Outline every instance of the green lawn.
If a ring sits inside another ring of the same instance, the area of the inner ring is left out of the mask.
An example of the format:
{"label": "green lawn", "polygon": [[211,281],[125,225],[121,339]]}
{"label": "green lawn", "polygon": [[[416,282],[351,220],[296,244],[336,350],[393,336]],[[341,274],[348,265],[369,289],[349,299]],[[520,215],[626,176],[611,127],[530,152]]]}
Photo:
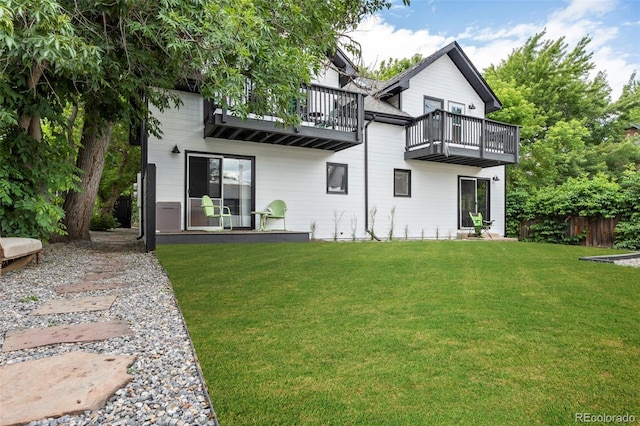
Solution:
{"label": "green lawn", "polygon": [[194,343],[221,425],[436,425],[575,424],[575,413],[634,415],[640,421],[640,269],[577,260],[584,255],[612,254],[612,250],[554,245],[506,242],[432,241],[427,242],[194,245],[158,246],[157,254],[170,277]]}

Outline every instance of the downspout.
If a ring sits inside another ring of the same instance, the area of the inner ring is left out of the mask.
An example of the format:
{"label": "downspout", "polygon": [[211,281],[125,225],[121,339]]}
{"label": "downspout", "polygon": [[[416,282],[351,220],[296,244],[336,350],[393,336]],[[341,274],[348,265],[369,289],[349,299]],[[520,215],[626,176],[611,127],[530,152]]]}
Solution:
{"label": "downspout", "polygon": [[509,236],[507,234],[507,174],[506,165],[504,165],[503,168],[503,177],[502,177],[504,184],[504,193],[503,197],[504,201],[504,205],[503,209],[504,213],[504,223],[503,236],[505,237]]}
{"label": "downspout", "polygon": [[376,115],[374,114],[371,120],[366,123],[364,127],[364,195],[365,217],[365,234],[368,230],[368,194],[368,132],[368,126],[376,120]]}
{"label": "downspout", "polygon": [[146,121],[143,121],[140,125],[141,151],[141,157],[140,164],[141,176],[138,191],[138,198],[141,205],[139,208],[140,213],[139,222],[139,235],[136,240],[142,240],[145,236],[145,229],[146,225],[145,220],[145,191],[145,181],[148,159],[148,137],[146,129]]}

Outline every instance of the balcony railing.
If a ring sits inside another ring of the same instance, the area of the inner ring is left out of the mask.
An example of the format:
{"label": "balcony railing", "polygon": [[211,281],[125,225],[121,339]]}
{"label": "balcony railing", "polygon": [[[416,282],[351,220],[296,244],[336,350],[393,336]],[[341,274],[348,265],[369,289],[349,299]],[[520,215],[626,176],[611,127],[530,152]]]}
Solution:
{"label": "balcony railing", "polygon": [[453,113],[442,110],[436,110],[414,120],[406,129],[406,158],[474,165],[485,167],[518,162],[519,140],[519,130],[518,126]]}
{"label": "balcony railing", "polygon": [[[260,115],[250,114],[248,119],[242,120],[229,111],[218,106],[212,101],[204,100],[204,113],[205,137],[214,137],[277,144],[335,150],[339,150],[361,143],[361,132],[364,119],[363,96],[357,93],[321,86],[312,85],[301,87],[299,97],[291,101],[290,113],[296,114],[300,120],[300,126],[285,126],[283,120],[273,115]],[[242,101],[250,105],[256,101],[251,85],[247,83]]]}

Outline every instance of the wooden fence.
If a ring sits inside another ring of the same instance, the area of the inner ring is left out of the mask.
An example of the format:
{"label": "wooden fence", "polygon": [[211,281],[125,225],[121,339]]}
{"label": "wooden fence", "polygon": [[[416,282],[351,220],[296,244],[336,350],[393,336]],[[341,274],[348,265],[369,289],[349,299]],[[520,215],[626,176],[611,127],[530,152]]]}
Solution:
{"label": "wooden fence", "polygon": [[[613,247],[615,240],[615,227],[620,218],[599,218],[577,217],[568,217],[566,220],[566,227],[565,236],[568,238],[575,238],[585,233],[585,238],[581,239],[580,244],[585,246],[604,247]],[[530,221],[524,221],[520,223],[520,240],[533,237],[533,233],[531,226],[538,223],[535,219]]]}

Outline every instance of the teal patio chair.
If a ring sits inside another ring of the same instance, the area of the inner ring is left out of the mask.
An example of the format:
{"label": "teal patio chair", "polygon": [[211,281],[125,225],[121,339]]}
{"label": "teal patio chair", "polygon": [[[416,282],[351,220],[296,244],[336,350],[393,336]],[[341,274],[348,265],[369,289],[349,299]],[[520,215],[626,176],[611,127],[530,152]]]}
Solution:
{"label": "teal patio chair", "polygon": [[250,213],[259,215],[260,225],[260,230],[263,231],[265,230],[266,224],[267,219],[283,219],[283,230],[286,230],[286,221],[285,214],[286,216],[287,207],[285,202],[281,200],[273,200],[265,210],[261,211],[253,211]]}
{"label": "teal patio chair", "polygon": [[475,213],[469,212],[475,230],[475,234],[477,238],[482,238],[482,232],[486,233],[491,239],[492,237],[490,233],[489,230],[494,221],[489,221],[483,220],[482,214],[481,212]]}
{"label": "teal patio chair", "polygon": [[229,207],[222,205],[218,205],[214,204],[211,198],[207,195],[202,195],[202,201],[201,206],[203,209],[204,213],[207,218],[219,218],[222,227],[224,230],[224,218],[229,218],[229,230],[232,230],[232,216]]}

